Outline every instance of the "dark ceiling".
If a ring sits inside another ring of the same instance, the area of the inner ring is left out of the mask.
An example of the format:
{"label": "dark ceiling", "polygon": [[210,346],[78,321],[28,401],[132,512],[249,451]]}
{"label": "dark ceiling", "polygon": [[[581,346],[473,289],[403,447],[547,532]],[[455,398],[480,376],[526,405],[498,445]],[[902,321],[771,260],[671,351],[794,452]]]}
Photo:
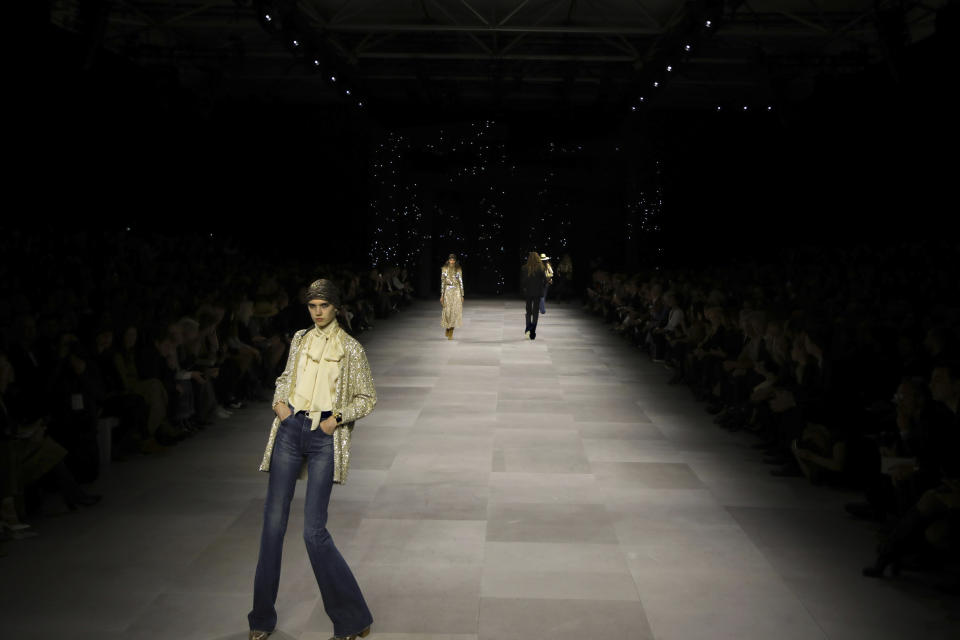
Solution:
{"label": "dark ceiling", "polygon": [[308,105],[351,103],[358,108],[398,107],[407,109],[528,112],[546,109],[674,108],[711,109],[719,105],[763,107],[806,99],[818,77],[853,73],[885,63],[895,76],[903,49],[934,33],[936,14],[949,0],[747,0],[275,0],[271,2],[251,0],[52,0],[50,17],[55,26],[78,33],[93,51],[104,48],[142,67],[174,74],[179,84],[213,101],[256,99]]}

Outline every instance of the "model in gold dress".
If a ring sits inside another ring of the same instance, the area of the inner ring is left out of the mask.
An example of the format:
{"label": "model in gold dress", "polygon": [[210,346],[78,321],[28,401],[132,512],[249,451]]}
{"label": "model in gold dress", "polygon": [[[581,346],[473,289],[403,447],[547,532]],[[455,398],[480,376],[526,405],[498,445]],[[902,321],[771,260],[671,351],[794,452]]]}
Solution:
{"label": "model in gold dress", "polygon": [[464,295],[462,270],[456,255],[451,253],[441,270],[441,291],[440,300],[442,307],[442,325],[445,329],[447,339],[452,340],[454,329],[462,325],[462,308]]}

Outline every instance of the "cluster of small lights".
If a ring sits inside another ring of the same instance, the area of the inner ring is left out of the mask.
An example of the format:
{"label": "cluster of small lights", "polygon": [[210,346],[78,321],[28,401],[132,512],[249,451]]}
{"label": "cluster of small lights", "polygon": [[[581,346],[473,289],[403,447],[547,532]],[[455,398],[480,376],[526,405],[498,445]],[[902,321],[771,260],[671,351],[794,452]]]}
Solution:
{"label": "cluster of small lights", "polygon": [[[686,60],[693,49],[692,39],[683,40],[679,48],[673,52],[667,52],[667,60],[661,59],[659,63],[653,66],[653,76],[641,81],[640,85],[648,90],[656,89],[661,90],[665,83],[668,74],[672,74],[678,70],[678,64]],[[716,24],[713,19],[703,19],[702,23],[697,21],[693,27],[693,31],[698,31],[701,36],[713,34]],[[645,101],[645,96],[639,96],[629,107],[629,111],[633,113],[640,111],[640,107]],[[697,35],[692,32],[689,37],[696,39]]]}
{"label": "cluster of small lights", "polygon": [[[311,45],[309,38],[303,39],[304,34],[292,35],[288,32],[284,34],[290,14],[274,14],[275,3],[268,0],[256,2],[256,14],[264,30],[271,34],[281,37],[284,43],[293,54],[304,57],[304,62],[313,70],[319,72],[324,65],[321,58],[310,52],[317,47]],[[336,75],[329,75],[328,78],[331,85],[336,85],[336,89],[347,99],[359,108],[364,108],[365,100],[357,94],[356,90],[344,87],[341,79],[339,83]],[[299,9],[291,9],[292,5],[287,6],[292,11],[299,11]],[[297,24],[295,19],[292,24]]]}
{"label": "cluster of small lights", "polygon": [[415,199],[406,197],[416,188],[416,183],[397,188],[397,163],[403,151],[409,148],[409,144],[402,135],[389,133],[384,143],[379,144],[372,155],[370,174],[378,197],[372,197],[369,202],[371,219],[375,221],[375,228],[369,254],[372,265],[397,265],[410,266],[413,262],[410,244],[407,240],[416,232],[421,215]]}
{"label": "cluster of small lights", "polygon": [[497,179],[492,185],[486,182],[496,179],[494,175],[486,175],[493,168],[497,177],[505,172],[507,161],[503,143],[492,144],[491,136],[496,124],[493,120],[485,120],[472,123],[469,134],[462,135],[457,143],[453,145],[454,151],[458,148],[469,152],[468,157],[472,159],[473,165],[460,167],[457,173],[460,183],[466,186],[472,183],[477,186],[487,185],[487,195],[480,200],[479,245],[479,267],[492,276],[497,293],[501,293],[505,286],[504,263],[504,201],[507,194]]}
{"label": "cluster of small lights", "polygon": [[[742,113],[747,113],[755,111],[758,112],[764,112],[771,113],[775,111],[774,106],[769,104],[758,107],[755,107],[749,104],[741,104],[730,107],[729,111],[738,111]],[[729,110],[724,105],[718,104],[714,108],[714,112],[723,112]]]}
{"label": "cluster of small lights", "polygon": [[[415,137],[390,132],[371,154],[370,176],[374,194],[369,201],[370,218],[376,223],[368,257],[375,264],[393,264],[411,266],[419,261],[426,238],[422,236],[424,197],[408,173],[408,161],[412,155],[425,152],[452,159],[445,176],[453,191],[475,191],[481,185],[486,195],[480,200],[478,224],[478,253],[470,263],[473,268],[493,276],[499,293],[504,290],[504,199],[508,192],[499,186],[508,167],[505,145],[492,139],[495,122],[490,119],[471,123],[466,129],[451,133],[441,128],[436,134],[419,134]],[[456,251],[464,244],[462,215],[452,207],[437,206],[434,217],[438,240],[444,240],[444,251]]]}
{"label": "cluster of small lights", "polygon": [[661,162],[656,161],[655,177],[656,181],[651,193],[645,190],[640,191],[626,209],[625,236],[627,240],[632,240],[636,234],[649,235],[661,231],[660,223],[663,209],[661,178]]}
{"label": "cluster of small lights", "polygon": [[527,232],[527,243],[532,249],[552,255],[554,248],[565,252],[569,247],[569,239],[572,228],[572,211],[570,201],[565,192],[566,182],[556,169],[551,168],[560,157],[582,155],[584,151],[583,145],[548,142],[545,149],[546,155],[543,164],[543,185],[537,193],[540,206],[539,219],[532,219]]}
{"label": "cluster of small lights", "polygon": [[583,145],[579,144],[558,144],[550,141],[547,145],[547,151],[549,155],[575,155],[581,153],[583,150]]}

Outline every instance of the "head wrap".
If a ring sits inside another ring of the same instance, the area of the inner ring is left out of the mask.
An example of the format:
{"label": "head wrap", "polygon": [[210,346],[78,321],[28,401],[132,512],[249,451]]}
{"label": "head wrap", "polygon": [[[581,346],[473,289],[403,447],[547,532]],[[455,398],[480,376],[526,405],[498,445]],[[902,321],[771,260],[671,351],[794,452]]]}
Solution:
{"label": "head wrap", "polygon": [[340,308],[341,304],[341,296],[340,291],[336,284],[332,281],[327,279],[318,279],[309,286],[306,297],[307,301],[318,299],[327,301],[336,308]]}

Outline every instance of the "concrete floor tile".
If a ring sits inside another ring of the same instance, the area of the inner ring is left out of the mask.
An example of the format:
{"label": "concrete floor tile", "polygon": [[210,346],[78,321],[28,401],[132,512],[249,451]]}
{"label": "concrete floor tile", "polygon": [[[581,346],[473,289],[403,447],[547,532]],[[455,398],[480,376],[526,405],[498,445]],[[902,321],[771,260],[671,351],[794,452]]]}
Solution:
{"label": "concrete floor tile", "polygon": [[379,491],[367,510],[368,517],[375,518],[443,520],[486,520],[489,486],[467,485],[456,485],[435,481],[431,482],[400,484],[385,484]]}
{"label": "concrete floor tile", "polygon": [[688,466],[682,463],[650,462],[597,462],[591,462],[591,467],[599,482],[612,487],[628,485],[649,488],[680,489],[698,489],[704,486]]}
{"label": "concrete floor tile", "polygon": [[361,564],[456,567],[461,566],[478,566],[483,563],[486,522],[478,520],[377,519],[368,518],[363,520],[356,534],[350,541],[352,559]]}
{"label": "concrete floor tile", "polygon": [[560,599],[618,601],[639,601],[639,596],[632,578],[629,574],[579,572],[503,571],[484,568],[481,586],[481,596],[485,598],[529,598],[555,600]]}
{"label": "concrete floor tile", "polygon": [[491,503],[518,503],[547,504],[554,503],[577,504],[602,504],[605,498],[592,474],[567,474],[516,472],[495,472],[490,475],[490,492],[489,499]]}
{"label": "concrete floor tile", "polygon": [[[476,632],[479,612],[480,567],[413,567],[406,565],[378,565],[364,564],[356,567],[355,572],[373,616],[377,632],[417,634],[468,634]],[[317,617],[322,620],[323,616],[319,611]]]}
{"label": "concrete floor tile", "polygon": [[541,450],[524,448],[504,448],[495,450],[493,454],[500,454],[501,463],[493,465],[493,471],[566,474],[585,474],[591,471],[590,464],[583,452],[579,447],[569,449],[557,448]]}
{"label": "concrete floor tile", "polygon": [[608,513],[604,505],[586,504],[515,504],[489,503],[487,540],[505,542],[533,542],[616,543],[617,539]]}
{"label": "concrete floor tile", "polygon": [[729,571],[704,569],[689,570],[667,567],[659,571],[649,567],[633,573],[654,637],[673,638],[748,638],[758,640],[776,638],[823,640],[827,637],[800,601],[774,572],[749,573],[742,569]]}
{"label": "concrete floor tile", "polygon": [[591,600],[534,599],[522,598],[484,598],[480,601],[479,638],[483,640],[583,640],[587,638],[618,638],[624,640],[653,640],[654,636],[647,621],[643,606],[640,602]]}
{"label": "concrete floor tile", "polygon": [[594,573],[629,574],[629,568],[621,546],[616,544],[518,542],[486,542],[483,562],[485,570],[504,572],[517,571],[551,573]]}

